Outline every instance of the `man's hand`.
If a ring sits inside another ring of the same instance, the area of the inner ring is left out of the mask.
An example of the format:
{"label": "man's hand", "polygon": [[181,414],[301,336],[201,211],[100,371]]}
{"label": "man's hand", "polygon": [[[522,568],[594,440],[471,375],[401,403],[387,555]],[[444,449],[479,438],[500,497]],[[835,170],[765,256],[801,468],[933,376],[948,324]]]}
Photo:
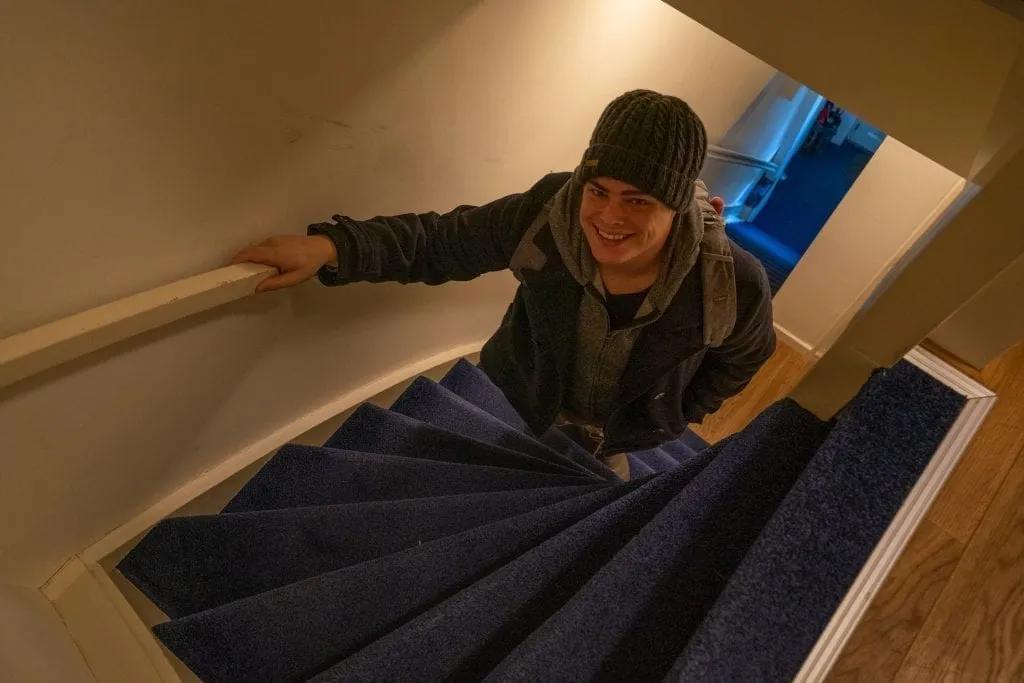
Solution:
{"label": "man's hand", "polygon": [[710,198],[709,202],[719,216],[723,215],[725,205],[723,198],[719,196],[715,196]]}
{"label": "man's hand", "polygon": [[337,251],[332,241],[324,235],[309,236],[285,235],[272,237],[258,244],[244,249],[233,258],[232,264],[247,262],[262,264],[277,268],[280,274],[266,278],[260,282],[255,291],[259,293],[280,289],[299,284],[311,278],[325,265],[337,261]]}

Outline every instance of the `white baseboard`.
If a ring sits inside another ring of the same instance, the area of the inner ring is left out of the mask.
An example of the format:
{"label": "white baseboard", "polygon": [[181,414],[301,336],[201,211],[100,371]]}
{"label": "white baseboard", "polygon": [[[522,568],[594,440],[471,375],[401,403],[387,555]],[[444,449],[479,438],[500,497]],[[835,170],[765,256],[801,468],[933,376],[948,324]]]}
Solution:
{"label": "white baseboard", "polygon": [[884,583],[907,544],[973,437],[980,427],[996,399],[995,394],[937,357],[918,348],[907,354],[906,360],[968,398],[965,406],[925,468],[806,659],[794,683],[816,683],[825,679]]}
{"label": "white baseboard", "polygon": [[158,642],[101,566],[73,558],[62,569],[62,579],[55,585],[52,581],[42,589],[60,616],[97,683],[112,683],[126,681],[137,683],[183,683]]}

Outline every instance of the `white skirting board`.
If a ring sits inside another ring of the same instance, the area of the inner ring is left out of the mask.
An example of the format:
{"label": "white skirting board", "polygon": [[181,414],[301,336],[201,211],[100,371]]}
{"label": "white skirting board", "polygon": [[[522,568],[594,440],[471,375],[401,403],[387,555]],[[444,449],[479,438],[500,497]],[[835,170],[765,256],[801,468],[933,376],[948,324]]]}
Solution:
{"label": "white skirting board", "polygon": [[97,683],[131,682],[136,683],[184,683],[165,654],[161,645],[104,569],[97,564],[86,563],[76,556],[62,567],[60,581],[43,586],[43,593],[51,601],[81,653]]}
{"label": "white skirting board", "polygon": [[[406,383],[419,375],[479,351],[481,344],[475,343],[420,360],[339,397],[224,460],[222,464],[181,487],[70,560],[42,589],[61,614],[100,683],[120,683],[129,670],[140,682],[185,683],[195,680],[176,671],[165,651],[107,571],[149,528],[271,453],[361,403]],[[994,394],[936,357],[917,349],[908,354],[907,360],[968,398],[967,403],[833,616],[795,680],[803,683],[824,680],[915,530],[994,402]],[[93,634],[111,629],[109,636],[99,639]],[[125,659],[120,669],[111,655]]]}

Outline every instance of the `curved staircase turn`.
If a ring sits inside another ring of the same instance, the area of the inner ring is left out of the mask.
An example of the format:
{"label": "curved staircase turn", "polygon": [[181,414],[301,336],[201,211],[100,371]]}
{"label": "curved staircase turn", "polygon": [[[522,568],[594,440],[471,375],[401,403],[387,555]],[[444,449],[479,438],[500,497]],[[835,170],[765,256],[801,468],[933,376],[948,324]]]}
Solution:
{"label": "curved staircase turn", "polygon": [[[117,567],[170,618],[153,629],[160,640],[204,681],[523,681],[650,680],[707,670],[717,680],[740,680],[729,673],[758,671],[762,680],[791,679],[962,405],[963,398],[907,364],[879,374],[835,422],[823,423],[788,399],[772,406],[744,430],[710,447],[692,433],[654,450],[629,454],[631,481],[625,482],[557,431],[535,436],[481,370],[462,361],[439,384],[420,378],[387,410],[365,404],[321,447],[286,445],[249,481],[220,514],[165,519]],[[758,588],[772,583],[776,570],[793,618],[775,618],[781,595]],[[873,497],[868,510],[848,515],[859,494]],[[736,619],[776,629],[751,634],[736,626]],[[858,457],[839,458],[852,447]],[[771,548],[788,548],[782,558]]]}

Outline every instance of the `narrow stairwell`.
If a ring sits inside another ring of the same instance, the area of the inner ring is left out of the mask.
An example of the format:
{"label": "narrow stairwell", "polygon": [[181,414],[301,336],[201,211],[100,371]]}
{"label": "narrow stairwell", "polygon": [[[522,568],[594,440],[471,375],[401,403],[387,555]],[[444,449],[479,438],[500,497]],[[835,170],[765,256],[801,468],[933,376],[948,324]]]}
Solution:
{"label": "narrow stairwell", "polygon": [[388,410],[364,405],[320,448],[291,445],[280,450],[219,514],[166,519],[156,526],[117,567],[171,619],[153,628],[159,639],[204,681],[504,681],[665,680],[790,680],[963,405],[963,397],[906,363],[878,373],[838,419],[825,424],[788,399],[772,406],[744,430],[710,447],[691,432],[659,448],[628,455],[631,481],[625,482],[557,431],[534,436],[497,388],[476,367],[462,361],[438,384],[419,378]]}

